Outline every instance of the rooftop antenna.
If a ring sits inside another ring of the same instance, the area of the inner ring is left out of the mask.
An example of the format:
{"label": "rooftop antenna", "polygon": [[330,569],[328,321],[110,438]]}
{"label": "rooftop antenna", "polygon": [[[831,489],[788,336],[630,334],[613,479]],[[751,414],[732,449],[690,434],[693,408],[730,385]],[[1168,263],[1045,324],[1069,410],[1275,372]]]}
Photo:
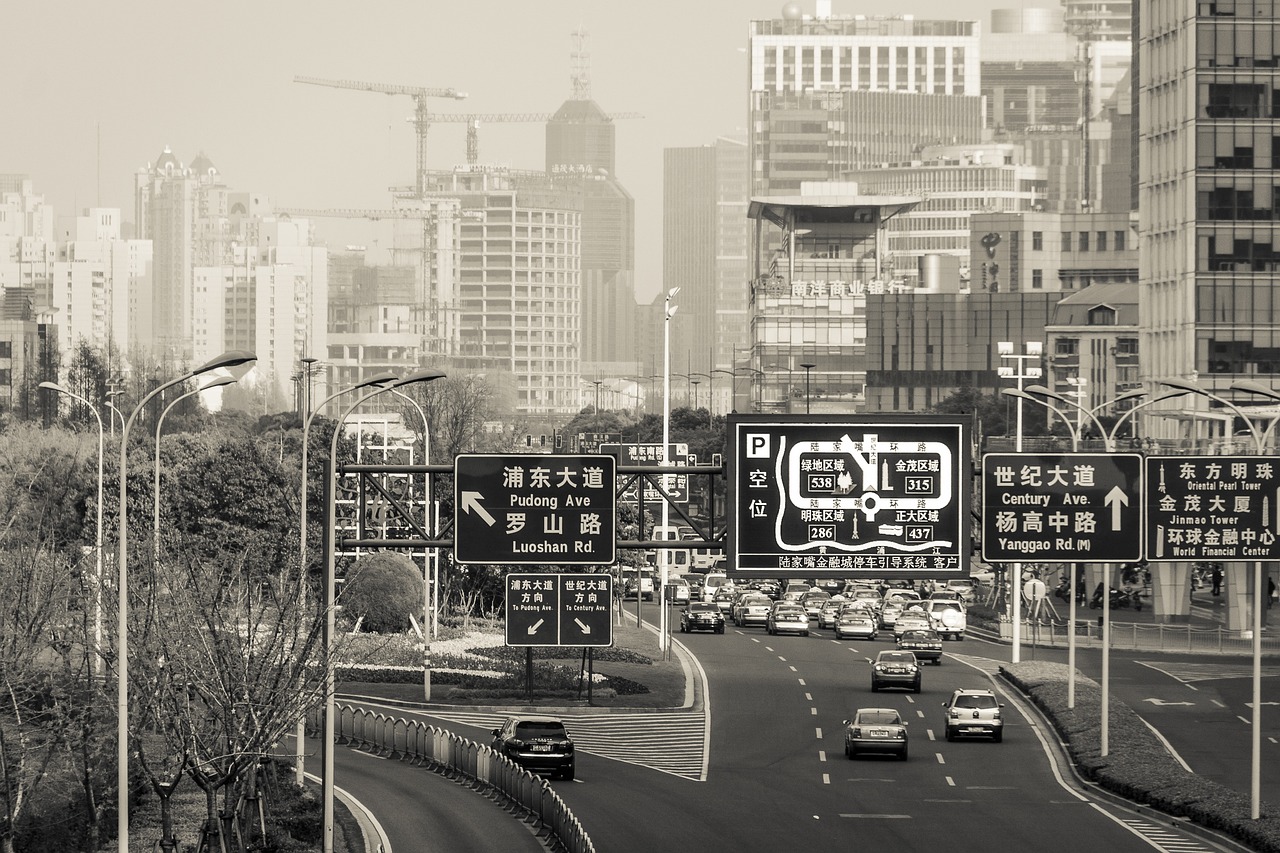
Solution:
{"label": "rooftop antenna", "polygon": [[571,52],[571,72],[572,100],[585,101],[591,99],[590,72],[590,58],[587,50],[588,32],[580,25],[571,35],[573,46]]}

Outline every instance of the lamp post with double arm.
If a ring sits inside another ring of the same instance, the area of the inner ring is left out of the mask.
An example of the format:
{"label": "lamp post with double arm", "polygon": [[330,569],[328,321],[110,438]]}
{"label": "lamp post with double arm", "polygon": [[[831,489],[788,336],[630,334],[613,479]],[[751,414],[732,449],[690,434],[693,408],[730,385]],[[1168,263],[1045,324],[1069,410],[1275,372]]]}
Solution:
{"label": "lamp post with double arm", "polygon": [[119,853],[129,853],[129,793],[128,630],[129,593],[128,588],[128,519],[127,506],[128,440],[131,429],[138,416],[152,400],[168,389],[217,370],[239,367],[256,361],[256,355],[245,351],[229,351],[176,378],[161,384],[146,395],[134,408],[122,429],[119,469],[118,552],[117,674],[117,846]]}

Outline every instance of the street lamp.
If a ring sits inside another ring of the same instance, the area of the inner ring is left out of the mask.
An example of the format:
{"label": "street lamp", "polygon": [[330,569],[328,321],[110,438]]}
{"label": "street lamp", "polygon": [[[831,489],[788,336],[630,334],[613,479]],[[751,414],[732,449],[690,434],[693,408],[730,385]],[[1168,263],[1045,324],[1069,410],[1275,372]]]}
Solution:
{"label": "street lamp", "polygon": [[[996,344],[999,358],[1014,361],[1016,365],[998,365],[998,375],[1002,378],[1012,378],[1017,380],[1017,390],[1022,391],[1024,379],[1040,378],[1042,371],[1038,364],[1042,354],[1042,344],[1038,341],[1025,342],[1023,353],[1016,353],[1013,342],[1001,341]],[[1020,662],[1021,640],[1020,622],[1021,618],[1020,596],[1022,563],[1013,563],[1010,570],[1009,595],[1011,605],[1012,649],[1011,660],[1014,664]],[[1022,453],[1023,427],[1023,414],[1022,399],[1018,398],[1016,409],[1016,425],[1015,452]]]}
{"label": "street lamp", "polygon": [[[1160,395],[1133,406],[1121,414],[1109,432],[1104,429],[1096,413],[1117,403],[1147,396],[1147,391],[1136,389],[1126,392],[1111,400],[1089,409],[1043,386],[1030,384],[1025,391],[1007,388],[1001,390],[1004,395],[1027,400],[1045,407],[1060,417],[1067,426],[1071,436],[1073,453],[1078,451],[1081,434],[1080,427],[1073,428],[1067,415],[1043,398],[1048,398],[1077,409],[1077,424],[1081,416],[1087,416],[1099,430],[1107,452],[1114,452],[1116,437],[1121,426],[1140,409],[1166,400],[1184,396],[1188,391],[1178,390]],[[1103,619],[1100,742],[1100,753],[1105,757],[1109,751],[1109,696],[1110,644],[1110,595],[1105,591],[1102,597]],[[1068,708],[1075,708],[1076,609],[1077,595],[1076,565],[1072,562],[1070,572],[1070,589],[1068,645]]]}
{"label": "street lamp", "polygon": [[161,466],[160,451],[162,423],[166,414],[181,401],[204,391],[234,383],[239,378],[227,376],[219,378],[178,396],[163,409],[156,421],[153,495],[153,560],[158,563],[160,555],[160,471]]}
{"label": "street lamp", "polygon": [[319,360],[313,357],[307,356],[300,359],[303,366],[302,371],[302,380],[305,384],[303,394],[303,404],[304,418],[310,414],[311,390],[311,378],[314,370],[313,365]]}
{"label": "street lamp", "polygon": [[803,362],[799,364],[805,371],[805,376],[806,380],[805,389],[806,414],[810,414],[810,379],[811,371],[817,364],[810,362]]}
{"label": "street lamp", "polygon": [[97,408],[86,398],[54,382],[44,381],[37,386],[65,395],[84,404],[94,414],[98,427],[97,498],[95,546],[95,624],[94,628],[96,657],[94,667],[95,673],[101,674],[103,665],[102,646],[102,595],[103,573],[102,538],[103,508],[104,432],[102,418]]}
{"label": "street lamp", "polygon": [[257,355],[244,351],[229,351],[185,374],[160,385],[145,396],[133,410],[122,428],[119,471],[118,570],[117,659],[117,708],[118,720],[117,743],[117,792],[118,800],[117,831],[118,853],[129,853],[129,782],[128,769],[129,747],[128,716],[128,637],[127,633],[128,595],[128,569],[127,454],[129,433],[137,417],[151,401],[166,390],[213,371],[241,366],[255,362]]}
{"label": "street lamp", "polygon": [[123,414],[114,403],[114,398],[125,393],[122,389],[106,392],[106,406],[114,413],[113,417],[109,418],[110,428],[110,434],[114,437],[114,431],[115,415],[120,418],[122,430],[124,426],[124,418]]}
{"label": "street lamp", "polygon": [[322,741],[323,752],[322,817],[322,853],[333,853],[334,799],[334,784],[335,684],[333,653],[333,639],[335,634],[336,572],[336,554],[337,544],[334,540],[336,505],[337,446],[346,418],[365,402],[385,390],[443,378],[446,374],[436,369],[425,369],[364,394],[347,408],[335,422],[328,461],[325,527],[328,543],[324,579],[324,597],[325,620],[323,636],[325,681],[324,718]]}
{"label": "street lamp", "polygon": [[[668,467],[668,449],[670,438],[670,331],[671,319],[679,308],[671,303],[680,290],[679,285],[668,290],[664,299],[663,396],[662,439],[659,460],[660,467]],[[661,648],[665,657],[669,644],[669,628],[666,601],[666,588],[669,578],[669,549],[662,549],[659,560],[660,578],[659,601],[663,603],[659,608],[659,632]],[[662,520],[663,534],[666,537],[670,521],[670,508],[667,493],[669,493],[667,475],[663,474]]]}

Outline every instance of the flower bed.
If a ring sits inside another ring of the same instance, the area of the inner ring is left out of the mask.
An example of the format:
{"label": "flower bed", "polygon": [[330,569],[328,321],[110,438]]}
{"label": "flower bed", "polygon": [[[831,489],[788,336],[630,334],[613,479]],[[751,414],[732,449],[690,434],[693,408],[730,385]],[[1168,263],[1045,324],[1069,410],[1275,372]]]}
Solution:
{"label": "flower bed", "polygon": [[1099,724],[1101,716],[1101,688],[1096,681],[1076,674],[1075,708],[1067,708],[1068,668],[1063,664],[1033,661],[1001,666],[1002,674],[1028,696],[1053,724],[1082,774],[1109,791],[1211,829],[1219,830],[1263,853],[1280,853],[1280,810],[1267,803],[1261,804],[1259,820],[1251,819],[1251,797],[1185,770],[1135,712],[1124,703],[1110,701],[1108,724],[1109,755],[1102,757]]}

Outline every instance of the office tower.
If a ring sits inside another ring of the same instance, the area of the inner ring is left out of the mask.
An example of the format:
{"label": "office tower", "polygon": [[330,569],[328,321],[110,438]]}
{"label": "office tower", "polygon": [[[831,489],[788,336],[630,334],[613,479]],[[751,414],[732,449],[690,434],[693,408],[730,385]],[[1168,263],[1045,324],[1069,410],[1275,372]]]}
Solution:
{"label": "office tower", "polygon": [[635,236],[635,202],[616,174],[616,124],[591,97],[585,31],[574,32],[572,94],[547,121],[545,133],[545,171],[560,185],[581,197],[581,358],[585,375],[596,376],[632,372],[636,362]]}
{"label": "office tower", "polygon": [[[663,288],[682,287],[677,299],[679,309],[672,322],[672,371],[705,374],[708,387],[721,389],[710,402],[712,410],[723,413],[733,405],[734,370],[738,352],[747,345],[748,266],[749,238],[747,211],[749,173],[746,142],[740,140],[719,138],[713,144],[688,148],[668,148],[664,153],[663,238]],[[661,372],[661,362],[643,365],[646,374]],[[712,370],[727,371],[721,379]]]}
{"label": "office tower", "polygon": [[576,413],[582,404],[580,364],[582,197],[573,188],[544,173],[494,169],[428,173],[428,198],[457,199],[461,207],[457,279],[456,363],[513,373],[516,385],[515,413],[537,426]]}
{"label": "office tower", "polygon": [[[1233,382],[1246,378],[1274,385],[1269,376],[1280,370],[1280,313],[1275,298],[1275,275],[1280,266],[1280,96],[1280,54],[1275,37],[1280,18],[1272,2],[1229,0],[1207,3],[1190,0],[1142,0],[1139,25],[1140,179],[1140,278],[1143,288],[1140,325],[1143,379],[1153,382],[1166,377],[1193,379],[1220,396],[1255,401],[1230,390]],[[1202,397],[1191,397],[1164,405],[1183,410],[1207,405]],[[1146,420],[1163,424],[1162,436],[1176,435],[1177,420]],[[1189,431],[1196,422],[1184,419],[1180,426]]]}
{"label": "office tower", "polygon": [[748,44],[752,181],[752,195],[797,194],[802,182],[842,180],[847,170],[912,159],[924,145],[981,142],[983,120],[979,65],[979,24],[971,21],[930,21],[901,17],[831,16],[826,2],[815,17],[802,15],[794,4],[786,8],[782,19],[752,21]]}

